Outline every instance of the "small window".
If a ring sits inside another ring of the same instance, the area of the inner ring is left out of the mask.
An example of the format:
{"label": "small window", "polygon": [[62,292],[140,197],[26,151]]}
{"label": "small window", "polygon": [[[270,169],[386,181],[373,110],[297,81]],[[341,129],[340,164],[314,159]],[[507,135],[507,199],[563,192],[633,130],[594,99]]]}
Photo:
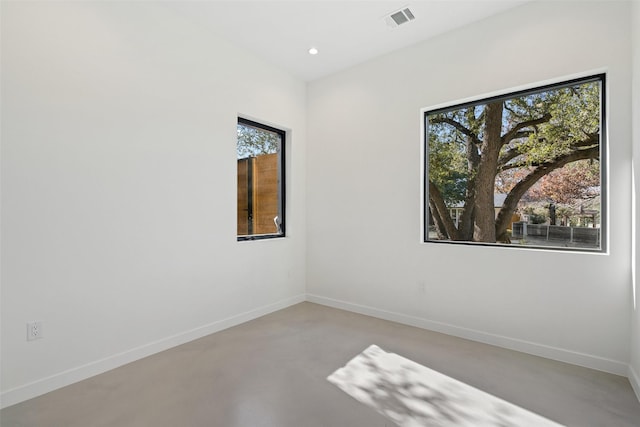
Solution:
{"label": "small window", "polygon": [[285,236],[284,199],[284,163],[285,131],[242,118],[238,118],[237,129],[237,232],[238,240],[251,240]]}
{"label": "small window", "polygon": [[605,173],[605,119],[604,108],[605,74],[589,77],[425,111],[424,241],[601,252],[605,251],[606,214]]}

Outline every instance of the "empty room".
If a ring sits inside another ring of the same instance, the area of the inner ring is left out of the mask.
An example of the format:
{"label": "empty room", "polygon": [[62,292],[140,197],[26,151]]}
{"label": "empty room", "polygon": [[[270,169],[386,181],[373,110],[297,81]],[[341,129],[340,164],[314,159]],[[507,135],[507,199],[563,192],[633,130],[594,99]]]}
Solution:
{"label": "empty room", "polygon": [[1,427],[185,426],[260,427],[485,426],[640,426],[640,287],[637,283],[640,169],[640,2],[634,0],[180,1],[0,1],[1,154],[0,423]]}

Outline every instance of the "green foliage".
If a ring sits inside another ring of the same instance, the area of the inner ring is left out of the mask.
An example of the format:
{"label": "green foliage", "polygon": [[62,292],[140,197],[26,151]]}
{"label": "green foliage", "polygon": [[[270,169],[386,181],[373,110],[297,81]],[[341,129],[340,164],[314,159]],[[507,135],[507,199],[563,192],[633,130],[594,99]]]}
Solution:
{"label": "green foliage", "polygon": [[530,120],[547,114],[551,116],[550,120],[532,127],[527,139],[514,141],[510,148],[517,144],[522,156],[518,160],[529,165],[534,165],[548,162],[561,155],[567,154],[576,149],[576,145],[587,139],[591,135],[599,132],[600,115],[599,110],[599,85],[596,81],[580,85],[562,88],[507,101],[507,104],[528,104],[527,114],[520,116]]}
{"label": "green foliage", "polygon": [[[482,137],[482,120],[477,116],[484,110],[479,106],[471,106],[466,108],[448,111],[429,116],[429,125],[428,129],[429,141],[429,179],[438,187],[447,203],[452,204],[465,200],[468,181],[472,179],[476,171],[469,164],[469,160],[473,155],[472,151],[478,152],[475,142]],[[467,134],[457,129],[452,123],[458,124],[468,130]]]}
{"label": "green foliage", "polygon": [[451,205],[464,200],[465,190],[468,178],[468,174],[465,170],[465,162],[464,154],[460,149],[457,143],[448,139],[446,134],[441,135],[441,138],[437,138],[435,134],[431,134],[429,147],[429,172],[430,180],[435,183],[443,195],[445,202]]}
{"label": "green foliage", "polygon": [[253,157],[265,154],[271,154],[279,151],[280,137],[278,134],[263,129],[259,129],[239,123],[237,126],[237,158],[240,159],[249,157]]}
{"label": "green foliage", "polygon": [[528,215],[530,223],[535,224],[542,224],[546,222],[548,218],[548,209],[544,207],[540,206],[528,206],[522,210],[523,213]]}

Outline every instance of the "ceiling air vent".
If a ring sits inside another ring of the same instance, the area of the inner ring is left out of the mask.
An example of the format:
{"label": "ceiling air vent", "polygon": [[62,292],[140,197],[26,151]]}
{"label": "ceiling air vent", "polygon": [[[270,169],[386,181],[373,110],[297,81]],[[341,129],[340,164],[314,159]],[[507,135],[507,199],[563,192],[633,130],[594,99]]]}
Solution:
{"label": "ceiling air vent", "polygon": [[385,20],[388,26],[392,27],[396,27],[411,21],[415,19],[414,15],[409,8],[404,8],[386,16]]}

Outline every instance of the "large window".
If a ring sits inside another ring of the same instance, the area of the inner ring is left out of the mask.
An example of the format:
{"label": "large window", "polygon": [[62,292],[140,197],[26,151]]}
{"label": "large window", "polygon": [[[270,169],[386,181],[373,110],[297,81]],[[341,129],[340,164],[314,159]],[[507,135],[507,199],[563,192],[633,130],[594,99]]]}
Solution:
{"label": "large window", "polygon": [[604,191],[605,141],[605,122],[604,105],[605,75],[589,77],[425,111],[424,241],[494,245],[601,252],[605,251],[606,199]]}
{"label": "large window", "polygon": [[238,118],[237,129],[237,232],[238,240],[248,240],[281,237],[285,236],[284,199],[284,163],[285,131],[242,118]]}

